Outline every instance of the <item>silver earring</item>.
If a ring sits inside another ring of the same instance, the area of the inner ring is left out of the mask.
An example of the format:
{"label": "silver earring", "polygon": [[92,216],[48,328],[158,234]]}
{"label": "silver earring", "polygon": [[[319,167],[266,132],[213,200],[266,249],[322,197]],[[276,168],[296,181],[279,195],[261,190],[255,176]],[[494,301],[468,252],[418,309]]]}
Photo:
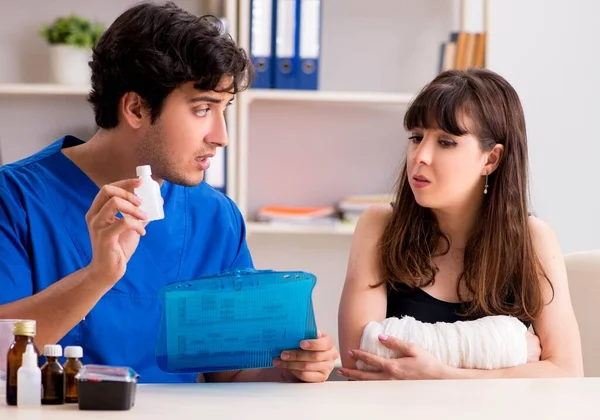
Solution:
{"label": "silver earring", "polygon": [[488,179],[489,175],[490,174],[486,173],[486,178],[484,190],[484,194],[487,194],[488,190]]}

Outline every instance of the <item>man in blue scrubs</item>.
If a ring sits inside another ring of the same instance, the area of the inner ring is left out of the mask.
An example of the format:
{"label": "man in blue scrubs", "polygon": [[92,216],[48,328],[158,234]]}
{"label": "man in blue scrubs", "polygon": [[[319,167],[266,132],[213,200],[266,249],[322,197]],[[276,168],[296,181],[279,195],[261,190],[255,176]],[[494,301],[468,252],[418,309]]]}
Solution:
{"label": "man in blue scrubs", "polygon": [[[141,382],[176,382],[195,381],[195,375],[169,375],[158,369],[154,352],[161,308],[156,294],[163,285],[237,268],[251,268],[253,264],[245,239],[245,224],[236,206],[230,199],[203,182],[203,175],[217,149],[228,145],[224,112],[236,92],[246,88],[254,72],[247,56],[211,19],[194,17],[171,4],[160,6],[145,2],[124,12],[103,35],[93,54],[91,103],[99,130],[88,142],[67,135],[33,156],[0,168],[0,318],[37,319],[36,345],[41,349],[45,344],[80,345],[84,350],[84,363],[132,366],[140,375]],[[288,351],[275,360],[275,369],[227,372],[205,375],[207,381],[296,381],[317,382],[327,380],[338,354],[330,335],[322,334],[318,339],[300,343],[298,350]],[[137,165],[149,165],[161,186],[165,219],[148,223],[132,190],[138,185],[135,172]]]}

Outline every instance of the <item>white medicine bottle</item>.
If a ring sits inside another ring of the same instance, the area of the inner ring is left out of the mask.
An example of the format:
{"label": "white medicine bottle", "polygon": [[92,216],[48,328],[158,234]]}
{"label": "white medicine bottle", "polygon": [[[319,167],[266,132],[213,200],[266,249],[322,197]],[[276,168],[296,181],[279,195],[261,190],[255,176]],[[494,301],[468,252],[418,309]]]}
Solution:
{"label": "white medicine bottle", "polygon": [[160,186],[151,176],[151,167],[148,165],[145,165],[136,167],[136,174],[141,180],[141,185],[137,188],[134,189],[134,193],[140,198],[142,202],[140,208],[143,211],[148,215],[148,221],[160,220],[164,218],[163,200],[162,199],[160,190]]}
{"label": "white medicine bottle", "polygon": [[32,344],[27,344],[26,349],[22,356],[22,363],[17,372],[17,406],[24,407],[30,407],[41,406],[42,394],[42,389],[41,370],[38,364],[38,357],[34,349]]}

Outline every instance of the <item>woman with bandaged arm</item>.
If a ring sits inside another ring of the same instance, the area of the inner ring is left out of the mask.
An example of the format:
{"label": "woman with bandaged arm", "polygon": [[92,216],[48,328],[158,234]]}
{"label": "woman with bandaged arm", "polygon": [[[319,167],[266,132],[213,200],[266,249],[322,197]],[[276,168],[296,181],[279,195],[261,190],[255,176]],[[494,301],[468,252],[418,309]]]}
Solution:
{"label": "woman with bandaged arm", "polygon": [[342,369],[337,373],[352,380],[492,378],[531,377],[575,377],[584,375],[580,337],[570,298],[564,259],[552,228],[529,213],[527,137],[523,110],[516,92],[504,78],[488,70],[472,69],[465,71],[448,71],[439,75],[421,91],[407,110],[403,124],[409,133],[409,143],[393,203],[374,206],[361,216],[355,231],[338,315]]}

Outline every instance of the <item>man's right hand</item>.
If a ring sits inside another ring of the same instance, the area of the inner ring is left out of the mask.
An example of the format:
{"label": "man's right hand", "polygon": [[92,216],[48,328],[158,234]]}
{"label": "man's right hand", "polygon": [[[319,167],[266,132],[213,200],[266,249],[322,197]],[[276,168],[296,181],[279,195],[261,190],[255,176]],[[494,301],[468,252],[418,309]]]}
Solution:
{"label": "man's right hand", "polygon": [[[127,264],[137,247],[141,236],[145,235],[145,229],[147,216],[139,207],[141,202],[132,190],[140,185],[140,180],[135,178],[104,185],[99,191],[86,215],[86,220],[91,241],[93,254],[89,269],[107,282],[107,287],[112,287],[125,273]],[[120,212],[121,217],[117,217]]]}

